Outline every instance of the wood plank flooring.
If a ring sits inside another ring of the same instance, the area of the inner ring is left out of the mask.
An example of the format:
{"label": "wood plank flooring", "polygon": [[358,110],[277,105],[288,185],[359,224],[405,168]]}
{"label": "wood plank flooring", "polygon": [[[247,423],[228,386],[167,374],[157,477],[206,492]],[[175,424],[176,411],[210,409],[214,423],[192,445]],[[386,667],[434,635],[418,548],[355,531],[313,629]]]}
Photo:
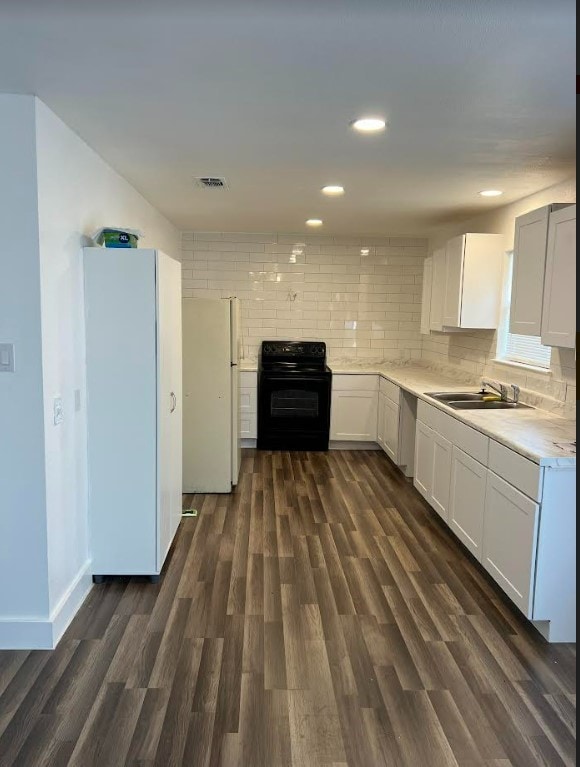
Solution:
{"label": "wood plank flooring", "polygon": [[268,453],[245,451],[239,488],[230,496],[186,496],[186,506],[199,508],[199,518],[183,520],[167,570],[159,585],[121,579],[95,588],[55,652],[0,652],[0,766],[5,767],[172,767],[523,767],[575,765],[575,646],[548,646],[510,606],[382,452]]}

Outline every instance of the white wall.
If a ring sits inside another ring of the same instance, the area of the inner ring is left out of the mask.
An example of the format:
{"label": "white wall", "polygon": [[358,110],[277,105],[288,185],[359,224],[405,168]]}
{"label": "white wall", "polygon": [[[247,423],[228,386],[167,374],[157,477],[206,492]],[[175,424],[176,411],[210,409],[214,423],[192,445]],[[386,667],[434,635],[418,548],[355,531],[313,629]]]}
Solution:
{"label": "white wall", "polygon": [[[548,396],[561,403],[567,403],[571,415],[576,403],[576,365],[573,350],[554,349],[552,355],[552,369],[550,374],[537,373],[494,363],[498,338],[494,331],[474,331],[469,333],[435,334],[424,337],[422,354],[423,359],[433,362],[456,365],[465,371],[480,376],[484,375],[518,384],[524,388]],[[433,248],[443,245],[449,238],[467,232],[499,233],[504,236],[503,246],[505,251],[514,249],[515,217],[551,203],[576,201],[576,178],[567,181],[509,205],[501,207],[468,220],[458,220],[435,231],[429,244]]]}
{"label": "white wall", "polygon": [[15,343],[16,370],[14,374],[0,372],[0,621],[16,617],[33,617],[45,615],[48,607],[41,350],[40,284],[38,246],[38,222],[36,200],[35,127],[33,99],[21,96],[0,94],[0,287],[0,342]]}
{"label": "white wall", "polygon": [[[40,101],[31,96],[0,95],[0,224],[2,235],[0,254],[0,341],[16,343],[17,374],[0,374],[0,647],[48,647],[60,636],[90,587],[87,493],[84,320],[82,272],[82,248],[96,228],[107,225],[142,229],[145,235],[139,244],[159,248],[179,258],[181,234],[155,209]],[[53,424],[53,398],[63,398],[65,419],[58,427]],[[80,409],[75,411],[75,390],[80,394]]]}
{"label": "white wall", "polygon": [[321,235],[197,232],[184,234],[182,259],[184,296],[223,297],[235,295],[241,299],[245,357],[256,357],[261,340],[269,338],[323,339],[327,342],[330,360],[339,357],[394,358],[420,356],[421,338],[419,334],[423,262],[427,252],[427,239],[411,237],[336,237]]}
{"label": "white wall", "polygon": [[[42,322],[48,537],[49,589],[51,611],[56,607],[88,560],[86,435],[84,349],[84,310],[82,284],[82,247],[97,228],[106,225],[143,229],[144,236],[139,245],[159,248],[174,256],[179,256],[180,238],[177,230],[40,101],[36,100],[39,223],[42,302]],[[53,424],[53,399],[60,396],[64,402],[65,421],[59,427]],[[81,409],[75,413],[75,389],[80,393]]]}
{"label": "white wall", "polygon": [[[42,323],[46,464],[49,585],[50,609],[54,610],[86,563],[89,555],[87,531],[87,492],[84,321],[82,278],[82,247],[97,228],[107,225],[141,229],[145,233],[139,244],[145,247],[156,247],[178,258],[180,246],[180,233],[126,181],[114,171],[43,103],[36,99],[36,132],[38,167],[38,201],[40,236],[40,267],[42,298]],[[59,427],[53,424],[53,399],[63,397],[65,420]],[[75,412],[75,389],[80,393],[81,409]]]}

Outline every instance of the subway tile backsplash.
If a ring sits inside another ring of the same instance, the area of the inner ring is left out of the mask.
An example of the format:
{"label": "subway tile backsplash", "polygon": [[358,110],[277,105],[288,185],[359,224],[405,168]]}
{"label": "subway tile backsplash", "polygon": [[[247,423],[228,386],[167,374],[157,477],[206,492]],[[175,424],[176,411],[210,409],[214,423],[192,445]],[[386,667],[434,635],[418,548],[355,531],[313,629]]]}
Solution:
{"label": "subway tile backsplash", "polygon": [[183,234],[182,247],[183,291],[185,297],[239,297],[242,305],[244,357],[256,357],[261,340],[266,338],[319,339],[326,341],[330,358],[353,356],[359,358],[388,359],[417,359],[421,358],[422,338],[419,332],[423,265],[427,252],[427,240],[415,237],[341,237],[287,234],[191,232]]}

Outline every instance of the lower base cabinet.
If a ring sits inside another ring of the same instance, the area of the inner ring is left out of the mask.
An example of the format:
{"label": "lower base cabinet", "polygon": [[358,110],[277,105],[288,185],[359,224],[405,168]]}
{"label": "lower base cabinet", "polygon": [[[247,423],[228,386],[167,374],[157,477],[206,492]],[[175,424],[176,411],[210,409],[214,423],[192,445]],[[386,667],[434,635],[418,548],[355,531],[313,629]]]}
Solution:
{"label": "lower base cabinet", "polygon": [[[395,403],[386,396],[385,398],[384,425],[384,448],[387,454],[395,464],[399,465],[399,428],[400,406]],[[384,397],[381,393],[380,397]]]}
{"label": "lower base cabinet", "polygon": [[437,513],[448,523],[449,517],[450,489],[452,462],[452,455],[453,447],[450,441],[436,432],[433,432],[433,474],[431,494],[429,501]]}
{"label": "lower base cabinet", "polygon": [[539,505],[492,472],[488,470],[485,509],[485,517],[482,564],[511,599],[528,618],[533,618],[533,602],[539,518]]}
{"label": "lower base cabinet", "polygon": [[452,453],[451,478],[449,509],[449,522],[451,529],[477,559],[482,561],[482,553],[486,492],[487,468],[455,446],[453,446]]}
{"label": "lower base cabinet", "polygon": [[415,449],[415,472],[413,480],[415,487],[428,503],[431,503],[433,480],[434,431],[421,421],[417,421]]}
{"label": "lower base cabinet", "polygon": [[449,518],[449,504],[452,457],[452,446],[449,441],[421,421],[417,421],[415,449],[414,484],[416,488],[437,513],[447,522]]}
{"label": "lower base cabinet", "polygon": [[332,397],[330,439],[340,441],[350,441],[373,442],[377,441],[377,412],[378,402],[377,391],[355,390],[333,390]]}

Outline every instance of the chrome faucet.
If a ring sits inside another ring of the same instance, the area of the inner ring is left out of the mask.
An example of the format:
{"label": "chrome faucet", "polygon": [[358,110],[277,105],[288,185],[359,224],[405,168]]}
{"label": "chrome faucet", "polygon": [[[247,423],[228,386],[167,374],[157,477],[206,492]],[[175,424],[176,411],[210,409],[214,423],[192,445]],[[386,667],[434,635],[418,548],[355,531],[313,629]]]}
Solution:
{"label": "chrome faucet", "polygon": [[[514,384],[508,385],[485,379],[482,379],[481,386],[483,392],[486,387],[491,388],[499,394],[503,402],[510,402],[517,404],[519,400],[520,392],[520,387]],[[509,399],[508,392],[509,388],[512,388],[513,396],[511,400]]]}

